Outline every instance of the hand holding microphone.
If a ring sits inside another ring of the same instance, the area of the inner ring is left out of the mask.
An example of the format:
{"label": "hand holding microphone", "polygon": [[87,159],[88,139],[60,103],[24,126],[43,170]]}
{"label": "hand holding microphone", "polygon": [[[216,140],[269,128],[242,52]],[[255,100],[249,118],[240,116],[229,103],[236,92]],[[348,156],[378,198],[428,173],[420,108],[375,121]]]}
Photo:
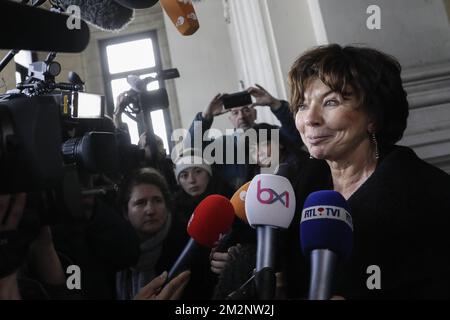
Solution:
{"label": "hand holding microphone", "polygon": [[210,195],[200,202],[194,211],[188,224],[187,231],[191,238],[169,272],[168,281],[181,272],[189,268],[193,254],[197,249],[199,245],[211,248],[213,248],[223,236],[229,232],[234,219],[234,210],[229,200],[223,196],[217,195]]}
{"label": "hand holding microphone", "polygon": [[134,298],[134,300],[176,300],[180,298],[190,278],[190,271],[185,271],[179,275],[169,282],[166,282],[167,272],[163,272],[160,276],[156,277],[143,287],[139,291]]}
{"label": "hand holding microphone", "polygon": [[340,261],[348,259],[350,257],[353,245],[353,225],[349,207],[346,201],[342,195],[335,191],[328,190],[311,193],[306,199],[302,213],[300,228],[301,245],[304,255],[309,256],[311,268],[310,286],[308,300],[326,300],[331,298],[332,284],[334,273],[337,265]]}
{"label": "hand holding microphone", "polygon": [[[237,245],[227,248],[231,238],[227,238],[226,241],[222,241],[218,246],[213,248],[210,255],[211,271],[216,274],[220,275],[223,271],[226,265],[230,260],[234,259],[234,257],[239,251],[242,246],[238,243]],[[245,210],[245,197],[246,193],[251,181],[249,181],[242,186],[235,192],[230,201],[234,209],[235,215],[248,225]],[[231,240],[231,244],[235,242]]]}

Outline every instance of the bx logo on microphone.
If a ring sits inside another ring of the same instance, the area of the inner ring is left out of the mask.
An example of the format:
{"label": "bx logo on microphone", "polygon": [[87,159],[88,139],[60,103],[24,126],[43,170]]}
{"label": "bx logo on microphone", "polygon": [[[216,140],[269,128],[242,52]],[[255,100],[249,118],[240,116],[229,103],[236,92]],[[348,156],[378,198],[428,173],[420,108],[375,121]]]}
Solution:
{"label": "bx logo on microphone", "polygon": [[[276,202],[276,201],[280,201],[286,208],[289,208],[289,193],[288,191],[282,192],[284,193],[279,194],[274,190],[270,188],[261,188],[261,181],[260,179],[257,183],[257,199],[260,203],[265,204],[272,204]],[[265,196],[266,200],[265,198],[264,200],[262,194],[268,194],[268,196]]]}

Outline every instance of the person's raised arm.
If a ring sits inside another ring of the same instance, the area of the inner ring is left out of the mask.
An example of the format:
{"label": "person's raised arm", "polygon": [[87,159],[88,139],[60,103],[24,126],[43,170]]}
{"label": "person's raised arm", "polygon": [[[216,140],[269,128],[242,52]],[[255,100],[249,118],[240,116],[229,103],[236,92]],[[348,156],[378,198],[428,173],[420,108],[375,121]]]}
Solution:
{"label": "person's raised arm", "polygon": [[269,93],[261,86],[255,83],[255,87],[250,87],[246,90],[254,97],[255,101],[252,105],[252,107],[259,106],[269,106],[274,114],[281,123],[280,133],[292,144],[299,147],[303,145],[300,135],[296,128],[294,118],[289,108],[288,101],[280,100],[274,97]]}
{"label": "person's raised arm", "polygon": [[213,118],[214,117],[223,113],[223,104],[222,100],[223,94],[218,93],[220,94],[215,95],[211,101],[202,113],[202,117],[206,120],[212,120]]}
{"label": "person's raised arm", "polygon": [[[224,110],[223,106],[222,99],[223,94],[219,94],[215,95],[203,112],[199,112],[195,117],[189,129],[189,133],[190,141],[184,141],[185,148],[192,148],[196,145],[194,142],[195,137],[199,136],[202,138],[205,132],[211,128],[213,121],[215,116],[222,114]],[[202,144],[202,148],[206,148],[206,144]]]}
{"label": "person's raised arm", "polygon": [[251,94],[255,101],[256,102],[252,103],[252,107],[259,106],[268,106],[270,107],[272,111],[276,111],[281,107],[282,103],[282,101],[274,97],[265,89],[261,86],[255,83],[255,87],[250,87],[246,90]]}

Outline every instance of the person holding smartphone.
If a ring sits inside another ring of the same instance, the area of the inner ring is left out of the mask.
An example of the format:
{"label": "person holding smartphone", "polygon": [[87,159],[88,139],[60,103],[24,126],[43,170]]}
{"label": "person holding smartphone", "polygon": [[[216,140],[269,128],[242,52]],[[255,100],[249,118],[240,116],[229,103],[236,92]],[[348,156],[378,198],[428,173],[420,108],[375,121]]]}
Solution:
{"label": "person holding smartphone", "polygon": [[[246,182],[252,179],[257,167],[256,161],[251,161],[252,156],[256,158],[256,154],[253,155],[247,139],[244,139],[245,147],[245,160],[243,164],[238,158],[239,141],[238,136],[255,127],[257,115],[257,110],[253,107],[260,106],[268,106],[281,124],[279,134],[290,143],[294,145],[301,145],[303,144],[299,134],[296,130],[294,121],[287,101],[281,100],[274,97],[261,86],[257,84],[242,92],[230,95],[226,94],[216,94],[203,112],[199,112],[194,119],[189,130],[191,140],[190,142],[192,147],[194,144],[194,139],[197,135],[203,137],[205,132],[211,128],[215,117],[227,113],[230,121],[235,130],[235,134],[220,137],[223,148],[223,161],[213,163],[213,169],[223,180],[228,182],[230,188],[236,190]],[[202,141],[203,150],[213,141]],[[201,135],[195,133],[196,130],[201,130]],[[233,157],[227,157],[227,153],[232,153]],[[256,130],[256,135],[259,136],[259,130]],[[233,141],[226,141],[229,139]]]}

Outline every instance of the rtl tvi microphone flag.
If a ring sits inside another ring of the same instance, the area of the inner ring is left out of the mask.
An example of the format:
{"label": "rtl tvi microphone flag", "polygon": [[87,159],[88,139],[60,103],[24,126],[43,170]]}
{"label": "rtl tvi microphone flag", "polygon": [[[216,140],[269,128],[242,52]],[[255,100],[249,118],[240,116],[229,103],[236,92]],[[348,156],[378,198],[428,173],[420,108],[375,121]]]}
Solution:
{"label": "rtl tvi microphone flag", "polygon": [[300,227],[301,243],[302,250],[306,254],[315,249],[328,249],[334,251],[343,259],[348,259],[351,255],[353,244],[353,223],[348,204],[344,197],[340,193],[330,190],[324,190],[312,193],[308,196],[303,207]]}
{"label": "rtl tvi microphone flag", "polygon": [[325,190],[312,193],[306,199],[302,213],[300,227],[300,237],[302,252],[309,258],[311,265],[311,272],[309,296],[309,300],[323,300],[331,298],[332,285],[332,281],[336,267],[339,262],[349,259],[353,246],[353,223],[349,207],[346,200],[340,193],[330,190]]}

